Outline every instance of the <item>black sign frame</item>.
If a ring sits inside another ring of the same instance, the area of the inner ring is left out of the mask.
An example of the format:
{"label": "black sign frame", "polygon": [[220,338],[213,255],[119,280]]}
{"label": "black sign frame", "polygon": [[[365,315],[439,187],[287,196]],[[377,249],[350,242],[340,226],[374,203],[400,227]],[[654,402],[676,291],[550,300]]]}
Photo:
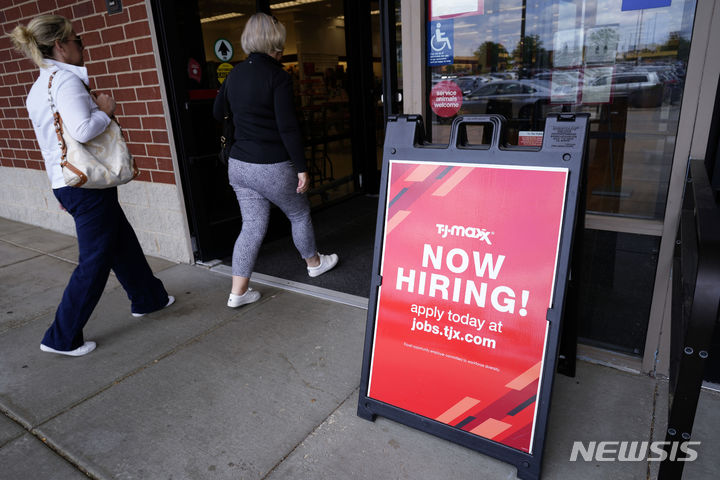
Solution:
{"label": "black sign frame", "polygon": [[[449,145],[425,145],[422,117],[415,115],[389,116],[387,126],[384,148],[371,282],[359,398],[357,415],[372,422],[379,415],[461,445],[516,466],[518,478],[525,480],[536,480],[540,477],[554,375],[557,366],[563,314],[571,265],[573,237],[578,215],[589,126],[589,114],[574,114],[549,114],[546,120],[542,147],[501,147],[501,138],[506,120],[500,115],[459,116],[452,122]],[[379,290],[382,280],[379,274],[383,245],[389,166],[390,160],[407,160],[415,162],[436,162],[440,154],[445,161],[454,163],[508,165],[534,167],[556,167],[567,168],[569,172],[555,283],[554,305],[546,311],[549,328],[541,377],[542,381],[537,407],[532,453],[527,453],[370,397],[368,391]],[[492,124],[492,138],[489,146],[465,146],[466,126],[470,124]]]}

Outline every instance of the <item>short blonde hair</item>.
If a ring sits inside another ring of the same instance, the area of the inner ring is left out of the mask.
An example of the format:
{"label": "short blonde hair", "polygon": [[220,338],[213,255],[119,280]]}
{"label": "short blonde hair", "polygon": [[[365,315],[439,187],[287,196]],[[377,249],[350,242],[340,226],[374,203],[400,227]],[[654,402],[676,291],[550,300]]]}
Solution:
{"label": "short blonde hair", "polygon": [[283,24],[278,21],[275,17],[262,13],[256,13],[248,19],[241,37],[241,41],[242,47],[246,54],[257,52],[273,55],[277,52],[281,52],[284,48],[286,37],[286,30]]}
{"label": "short blonde hair", "polygon": [[9,36],[14,45],[16,50],[20,51],[36,63],[39,67],[44,68],[46,64],[43,59],[53,57],[53,48],[56,41],[64,42],[69,38],[73,30],[72,24],[67,18],[57,15],[41,15],[32,19],[27,26],[19,25],[15,27]]}

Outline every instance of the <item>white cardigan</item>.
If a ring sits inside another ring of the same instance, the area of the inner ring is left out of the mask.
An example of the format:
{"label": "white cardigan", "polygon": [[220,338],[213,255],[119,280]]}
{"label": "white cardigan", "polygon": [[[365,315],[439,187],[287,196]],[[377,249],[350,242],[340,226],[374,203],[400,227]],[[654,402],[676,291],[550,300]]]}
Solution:
{"label": "white cardigan", "polygon": [[86,142],[103,132],[111,121],[107,114],[100,110],[85,87],[89,82],[86,68],[46,59],[48,66],[40,69],[40,75],[31,88],[27,98],[26,105],[45,163],[45,167],[53,189],[65,186],[60,164],[61,158],[61,150],[55,130],[52,113],[48,97],[48,83],[50,75],[54,72],[58,72],[53,79],[51,92],[55,107],[62,117],[64,132],[80,142]]}

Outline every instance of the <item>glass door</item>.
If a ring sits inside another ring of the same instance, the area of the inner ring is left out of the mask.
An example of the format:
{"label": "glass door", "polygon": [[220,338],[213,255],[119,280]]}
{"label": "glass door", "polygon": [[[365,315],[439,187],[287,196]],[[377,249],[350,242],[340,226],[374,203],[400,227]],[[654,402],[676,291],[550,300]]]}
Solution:
{"label": "glass door", "polygon": [[223,257],[230,251],[240,226],[241,219],[234,193],[228,184],[226,167],[218,160],[220,129],[211,112],[218,87],[233,64],[240,60],[236,55],[239,49],[230,34],[243,27],[245,20],[256,11],[255,0],[222,1],[208,0],[190,0],[180,3],[169,0],[151,0],[150,4],[152,8],[167,98],[185,205],[188,216],[192,246],[196,260],[205,261]]}
{"label": "glass door", "polygon": [[[373,188],[372,181],[377,175],[376,144],[376,114],[380,91],[375,85],[380,83],[379,29],[371,20],[378,12],[372,13],[369,3],[337,0],[267,1],[245,0],[195,0],[179,3],[168,0],[152,0],[152,6],[158,34],[172,121],[195,254],[198,260],[211,260],[228,256],[242,221],[232,189],[228,186],[226,169],[217,159],[220,132],[218,123],[212,118],[212,106],[218,89],[233,66],[245,59],[240,39],[247,18],[258,10],[277,16],[287,29],[286,47],[281,61],[294,80],[296,110],[304,137],[305,153],[312,179],[309,195],[313,209],[323,208]],[[282,216],[273,213],[268,238],[287,231]]]}
{"label": "glass door", "polygon": [[[586,224],[581,285],[579,336],[583,342],[639,356],[643,354],[677,132],[695,10],[695,0],[555,0],[547,2],[520,0],[490,0],[458,3],[441,0],[427,1],[427,72],[430,85],[427,99],[431,138],[438,144],[449,140],[449,124],[456,115],[495,113],[504,115],[508,121],[503,141],[508,145],[534,149],[541,142],[545,116],[552,112],[589,112],[591,121],[587,167]],[[450,91],[454,102],[440,102]]]}
{"label": "glass door", "polygon": [[[311,180],[310,200],[314,207],[355,192],[350,131],[350,114],[347,77],[348,61],[345,46],[345,20],[342,2],[322,1],[271,1],[263,10],[268,11],[286,26],[287,37],[282,64],[293,77],[297,114],[302,130]],[[244,60],[246,56],[241,47],[240,38],[247,16],[239,3],[216,0],[199,0],[203,39],[207,62],[206,67],[217,89],[232,65]],[[216,45],[224,39],[232,53],[221,59],[215,51]]]}
{"label": "glass door", "polygon": [[270,2],[270,11],[287,27],[288,35],[285,54],[281,62],[293,76],[298,115],[304,135],[304,141],[311,180],[310,200],[313,206],[336,200],[355,192],[356,188],[353,172],[347,52],[345,46],[345,16],[342,2],[313,1],[307,2]]}

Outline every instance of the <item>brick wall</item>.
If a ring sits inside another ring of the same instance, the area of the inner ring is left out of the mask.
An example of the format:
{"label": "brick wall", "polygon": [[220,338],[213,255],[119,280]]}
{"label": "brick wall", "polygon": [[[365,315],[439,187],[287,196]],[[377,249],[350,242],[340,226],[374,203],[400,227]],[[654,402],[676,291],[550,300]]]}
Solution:
{"label": "brick wall", "polygon": [[123,0],[123,11],[118,14],[108,15],[105,0],[0,0],[0,23],[3,27],[0,42],[0,166],[44,170],[44,165],[25,106],[26,96],[37,75],[37,65],[14,50],[6,35],[18,24],[26,24],[35,16],[45,13],[59,14],[71,20],[77,34],[82,36],[85,52],[84,56],[90,79],[91,88],[114,97],[118,104],[116,115],[126,134],[131,152],[134,156],[141,173],[137,180],[173,184],[175,180],[159,82],[158,69],[153,53],[150,25],[145,0]]}

